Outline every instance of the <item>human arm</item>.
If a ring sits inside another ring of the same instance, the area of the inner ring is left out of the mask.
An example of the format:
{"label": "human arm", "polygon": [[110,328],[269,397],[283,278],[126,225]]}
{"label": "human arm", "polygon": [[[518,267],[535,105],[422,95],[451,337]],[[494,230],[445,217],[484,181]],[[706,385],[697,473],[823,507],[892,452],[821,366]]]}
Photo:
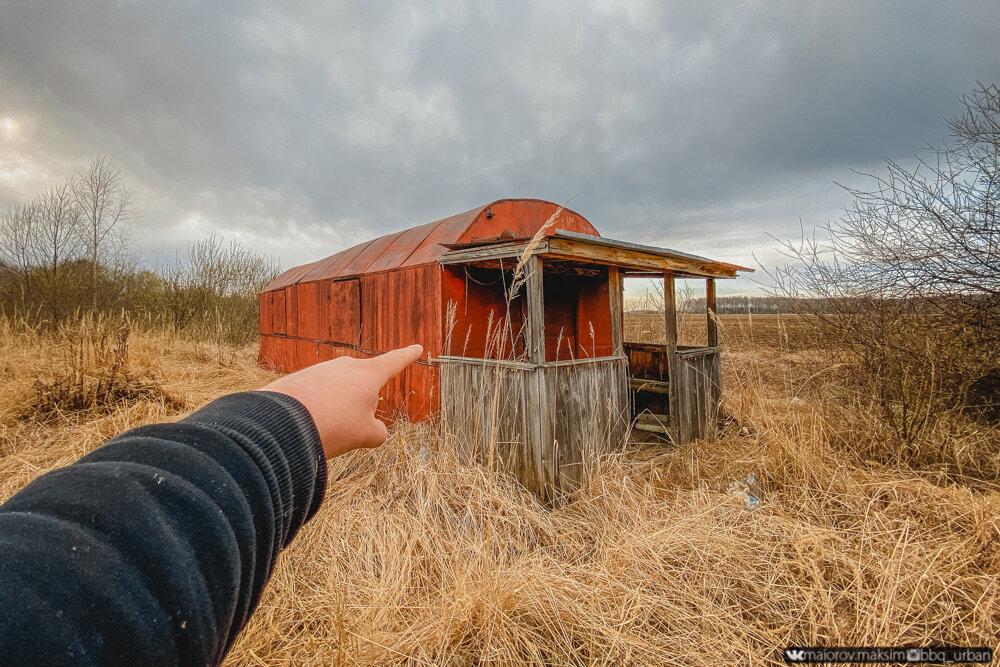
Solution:
{"label": "human arm", "polygon": [[285,377],[258,391],[224,396],[177,423],[143,426],[120,435],[73,464],[41,476],[0,506],[0,655],[12,663],[133,664],[217,664],[255,608],[278,554],[319,507],[325,490],[325,459],[356,447],[380,445],[386,431],[373,415],[379,387],[420,355],[419,345],[369,360],[333,360]]}

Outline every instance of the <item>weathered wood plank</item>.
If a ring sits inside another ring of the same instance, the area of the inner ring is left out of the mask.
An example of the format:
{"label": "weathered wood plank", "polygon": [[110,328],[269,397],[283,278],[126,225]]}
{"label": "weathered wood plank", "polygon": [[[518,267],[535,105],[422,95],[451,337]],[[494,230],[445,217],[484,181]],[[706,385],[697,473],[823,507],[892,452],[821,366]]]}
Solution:
{"label": "weathered wood plank", "polygon": [[558,463],[554,452],[552,428],[552,412],[548,397],[548,389],[544,372],[541,367],[545,362],[544,283],[543,264],[540,256],[534,255],[527,259],[525,270],[525,294],[527,311],[526,316],[525,331],[528,362],[537,366],[529,385],[529,395],[533,409],[525,411],[531,422],[529,443],[534,455],[537,478],[542,482],[542,497],[547,500],[552,498],[558,484],[556,477]]}
{"label": "weathered wood plank", "polygon": [[679,356],[689,358],[698,357],[718,353],[721,349],[717,347],[713,348],[709,347],[697,347],[679,346],[677,353]]}
{"label": "weathered wood plank", "polygon": [[548,240],[548,248],[544,253],[547,257],[635,269],[657,271],[668,271],[689,276],[709,276],[721,278],[736,278],[736,269],[724,268],[714,264],[710,260],[706,263],[702,261],[663,256],[622,247],[597,245],[593,243],[571,239],[553,237]]}
{"label": "weathered wood plank", "polygon": [[623,354],[623,283],[621,271],[618,267],[608,267],[608,289],[611,317],[612,354],[617,355]]}
{"label": "weathered wood plank", "polygon": [[[665,347],[668,366],[668,382],[675,387],[679,386],[677,347],[677,325],[675,279],[673,273],[663,272],[664,292]],[[679,445],[688,442],[684,437],[683,414],[680,408],[680,392],[672,391],[670,397],[670,409],[672,425],[675,432],[675,440]]]}
{"label": "weathered wood plank", "polygon": [[542,260],[537,256],[531,256],[527,261],[525,268],[525,287],[527,306],[527,311],[525,328],[527,359],[530,363],[541,364],[545,362],[544,331],[544,292]]}
{"label": "weathered wood plank", "polygon": [[[500,243],[467,249],[449,251],[441,256],[440,261],[441,265],[471,263],[469,262],[505,258],[513,258],[520,257],[527,245],[525,241],[515,241],[517,242]],[[532,250],[534,255],[543,252],[547,249],[547,243],[544,241]]]}
{"label": "weathered wood plank", "polygon": [[573,359],[567,359],[555,361],[549,361],[545,362],[545,366],[549,368],[567,366],[583,366],[610,361],[620,361],[628,358],[624,355],[610,355],[612,356],[592,357],[588,357]]}
{"label": "weathered wood plank", "polygon": [[718,324],[716,314],[717,310],[716,281],[709,277],[706,281],[706,305],[707,327],[707,343],[709,347],[718,347],[719,343]]}
{"label": "weathered wood plank", "polygon": [[709,436],[716,427],[720,411],[721,390],[720,369],[720,354],[717,349],[705,348],[701,350],[692,350],[674,355],[676,367],[675,380],[670,383],[671,398],[676,401],[676,418],[673,420],[679,443],[685,443],[693,439]]}
{"label": "weathered wood plank", "polygon": [[442,355],[431,360],[434,363],[459,363],[480,366],[497,366],[505,368],[520,370],[532,370],[538,367],[536,364],[513,360],[501,359],[492,359],[446,355]]}
{"label": "weathered wood plank", "polygon": [[602,455],[622,443],[628,423],[627,362],[621,358],[583,367],[546,367],[547,384],[554,417],[554,436],[558,444],[559,467],[558,476],[560,492],[567,492],[581,485],[590,473],[594,462]]}

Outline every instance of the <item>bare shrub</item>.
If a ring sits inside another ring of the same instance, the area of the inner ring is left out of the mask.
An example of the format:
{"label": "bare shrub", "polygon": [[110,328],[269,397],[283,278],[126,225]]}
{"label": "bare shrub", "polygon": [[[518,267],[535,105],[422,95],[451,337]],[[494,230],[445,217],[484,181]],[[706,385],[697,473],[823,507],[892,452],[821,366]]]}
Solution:
{"label": "bare shrub", "polygon": [[128,293],[136,272],[134,258],[129,252],[127,227],[129,220],[132,191],[128,189],[118,168],[104,158],[98,158],[72,178],[43,192],[30,203],[13,207],[0,218],[0,292],[4,309],[44,319],[51,325],[81,309],[112,311],[128,305]]}
{"label": "bare shrub", "polygon": [[170,318],[171,323],[176,329],[226,343],[243,344],[256,339],[258,327],[258,293],[278,272],[277,266],[272,260],[234,240],[226,241],[220,236],[214,235],[190,244],[185,262],[179,261],[170,269],[164,272],[161,310]]}
{"label": "bare shrub", "polygon": [[0,285],[5,303],[24,304],[27,300],[32,288],[32,272],[34,259],[32,255],[39,215],[36,201],[29,204],[11,207],[0,218]]}
{"label": "bare shrub", "polygon": [[994,84],[981,84],[963,99],[964,113],[949,120],[951,140],[942,146],[925,148],[912,168],[886,159],[884,175],[867,174],[873,185],[868,189],[846,188],[854,201],[841,219],[821,229],[821,234],[782,246],[793,262],[775,272],[779,292],[804,313],[841,362],[852,364],[852,388],[881,414],[899,442],[912,446],[957,407],[981,419],[993,413],[1000,400],[985,381],[997,373],[1000,338],[1000,234],[996,209],[1000,192],[1000,89]]}
{"label": "bare shrub", "polygon": [[126,404],[142,401],[162,402],[172,408],[183,408],[183,402],[167,394],[158,383],[134,376],[129,367],[129,344],[131,325],[127,318],[85,317],[71,324],[64,322],[53,336],[58,352],[51,357],[51,370],[48,376],[37,378],[32,387],[32,399],[25,407],[22,418],[46,422],[68,415],[107,412]]}
{"label": "bare shrub", "polygon": [[79,272],[74,264],[83,248],[81,213],[77,205],[70,184],[66,183],[51,188],[40,196],[34,206],[37,217],[35,232],[32,236],[31,263],[35,268],[36,283],[34,287],[40,303],[47,310],[50,320],[57,321],[71,308],[79,297]]}

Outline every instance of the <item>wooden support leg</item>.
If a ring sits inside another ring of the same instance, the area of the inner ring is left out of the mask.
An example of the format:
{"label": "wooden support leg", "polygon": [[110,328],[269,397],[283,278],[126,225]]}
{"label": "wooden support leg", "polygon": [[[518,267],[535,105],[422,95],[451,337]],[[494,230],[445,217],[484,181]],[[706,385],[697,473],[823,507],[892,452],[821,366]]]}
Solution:
{"label": "wooden support leg", "polygon": [[714,279],[708,278],[706,281],[706,299],[707,321],[707,344],[710,348],[719,346],[718,325],[716,315],[716,285]]}
{"label": "wooden support leg", "polygon": [[680,366],[677,354],[677,324],[675,279],[673,273],[664,272],[664,307],[666,352],[668,365],[669,397],[671,416],[671,424],[674,441],[680,445],[688,441],[685,435],[688,430],[680,406],[680,394],[684,389],[680,376]]}
{"label": "wooden support leg", "polygon": [[611,318],[612,354],[617,355],[623,354],[623,283],[621,271],[618,267],[608,267],[608,283]]}
{"label": "wooden support leg", "polygon": [[[721,352],[714,354],[714,359],[710,366],[709,389],[709,417],[713,425],[717,425],[721,414]],[[719,347],[719,341],[718,322],[716,314],[717,310],[716,284],[714,279],[708,278],[706,282],[706,299],[708,346],[715,348]]]}
{"label": "wooden support leg", "polygon": [[531,402],[526,408],[531,425],[525,446],[529,446],[534,453],[537,475],[543,488],[537,490],[545,500],[551,500],[555,495],[558,483],[557,458],[553,441],[553,414],[548,395],[545,372],[544,303],[543,264],[540,257],[533,256],[528,259],[525,284],[527,303],[526,339],[528,361],[536,365],[530,385],[529,395]]}

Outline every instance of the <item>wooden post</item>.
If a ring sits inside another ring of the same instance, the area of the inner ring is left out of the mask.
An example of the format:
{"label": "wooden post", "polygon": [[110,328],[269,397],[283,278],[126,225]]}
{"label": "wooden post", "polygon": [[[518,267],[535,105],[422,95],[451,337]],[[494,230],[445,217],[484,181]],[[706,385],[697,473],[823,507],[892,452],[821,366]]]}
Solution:
{"label": "wooden post", "polygon": [[[709,396],[708,417],[710,425],[714,427],[718,424],[721,413],[721,353],[716,352],[709,367]],[[717,306],[716,288],[715,279],[709,277],[706,281],[706,298],[708,347],[719,347],[718,323],[716,318]]]}
{"label": "wooden post", "polygon": [[678,336],[677,325],[675,281],[674,276],[671,272],[664,272],[664,306],[665,328],[665,339],[668,350],[676,353]]}
{"label": "wooden post", "polygon": [[717,301],[716,296],[716,288],[715,279],[709,277],[706,282],[707,346],[716,348],[719,344],[718,330],[716,316]]}
{"label": "wooden post", "polygon": [[623,283],[621,271],[618,267],[608,267],[608,286],[611,317],[612,355],[618,355],[623,354]]}
{"label": "wooden post", "polygon": [[527,314],[525,326],[526,334],[526,350],[528,361],[535,364],[542,364],[545,360],[544,323],[544,297],[542,260],[539,256],[534,255],[528,258],[525,268],[525,283]]}
{"label": "wooden post", "polygon": [[553,444],[553,416],[547,390],[545,360],[543,262],[539,256],[533,255],[528,260],[525,268],[526,278],[525,286],[527,303],[526,340],[528,361],[536,365],[528,394],[529,404],[524,407],[528,416],[530,433],[526,435],[525,446],[530,447],[534,458],[537,476],[541,487],[537,491],[543,499],[550,500],[555,496],[557,482],[556,475],[557,456]]}
{"label": "wooden post", "polygon": [[672,272],[664,272],[664,307],[666,352],[668,364],[669,397],[671,424],[674,440],[678,444],[683,444],[682,440],[684,431],[683,416],[680,412],[680,392],[684,390],[679,377],[680,366],[677,354],[677,341],[678,337],[677,328],[675,280]]}
{"label": "wooden post", "polygon": [[[623,290],[623,277],[622,270],[615,266],[608,266],[608,278],[609,300],[611,315],[611,327],[612,355],[624,355]],[[617,433],[625,428],[630,421],[633,413],[633,401],[631,389],[629,383],[629,374],[630,370],[627,361],[621,362],[623,366],[619,375],[619,379],[613,387],[608,387],[608,391],[619,393],[618,403],[621,412],[612,422],[622,428],[613,430],[616,434],[612,437],[612,442],[616,442],[620,439]]]}

